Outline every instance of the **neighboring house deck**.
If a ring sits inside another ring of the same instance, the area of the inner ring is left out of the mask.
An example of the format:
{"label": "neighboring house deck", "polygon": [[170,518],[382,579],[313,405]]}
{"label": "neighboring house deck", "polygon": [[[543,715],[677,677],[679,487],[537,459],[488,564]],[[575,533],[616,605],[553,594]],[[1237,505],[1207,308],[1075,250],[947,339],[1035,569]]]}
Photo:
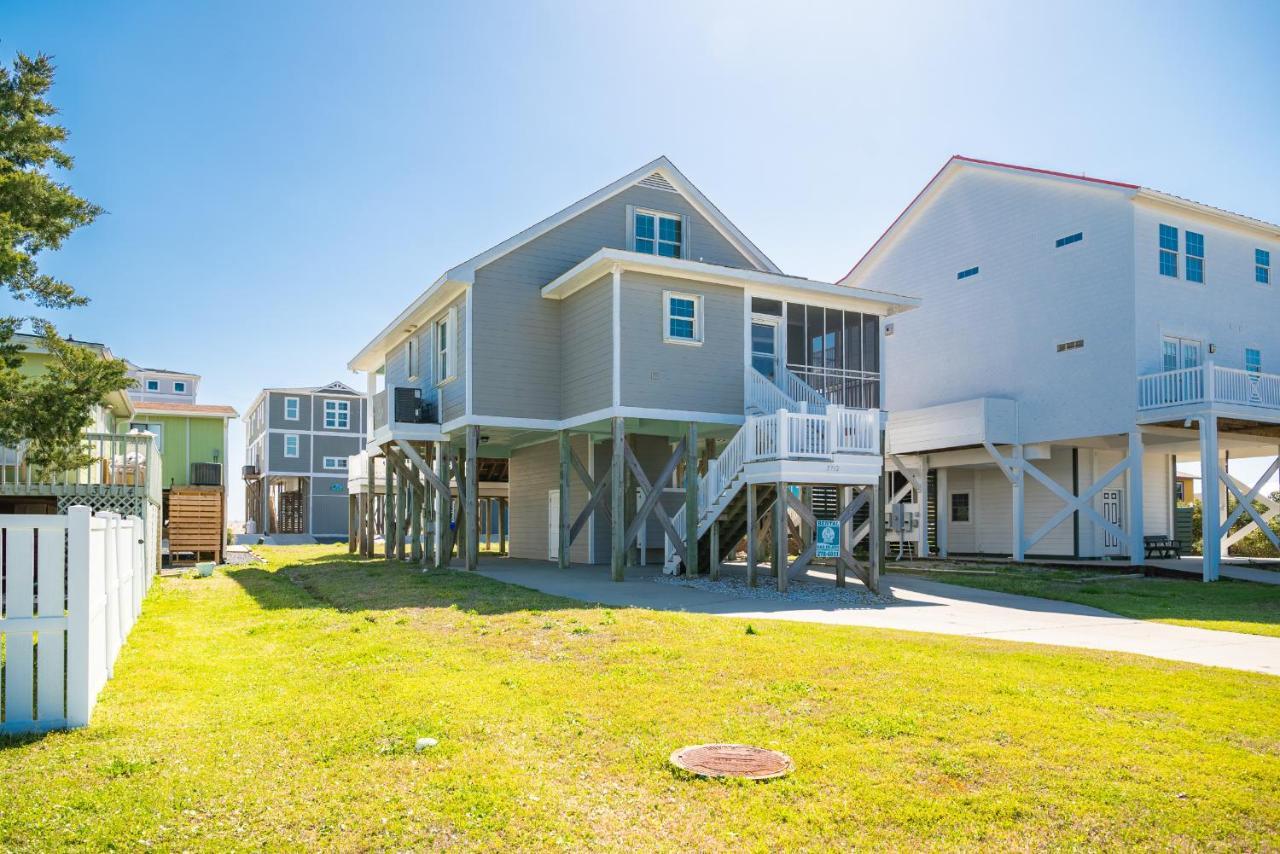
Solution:
{"label": "neighboring house deck", "polygon": [[[1260,526],[1280,549],[1266,522],[1280,512],[1260,489],[1280,466],[1280,376],[1273,371],[1280,354],[1280,299],[1271,263],[1280,251],[1280,227],[1131,184],[957,157],[948,162],[844,279],[844,285],[886,289],[912,288],[925,306],[897,323],[884,355],[894,383],[887,392],[889,465],[895,470],[891,499],[907,506],[920,552],[1106,559],[1142,564],[1148,545],[1176,534],[1177,465],[1197,464],[1204,484],[1206,579],[1216,578],[1218,561],[1235,542]],[[1232,461],[1262,459],[1266,474],[1257,483],[1243,483],[1229,470]]]}
{"label": "neighboring house deck", "polygon": [[[853,563],[852,545],[880,533],[863,519],[881,504],[870,497],[879,485],[883,319],[916,306],[912,298],[785,275],[665,158],[660,158],[443,274],[352,359],[351,369],[366,373],[372,410],[367,453],[386,460],[385,503],[354,508],[359,546],[370,553],[379,515],[391,550],[443,564],[455,548],[468,567],[476,565],[485,465],[506,460],[512,556],[608,564],[619,578],[628,562],[662,558],[693,573],[717,571],[720,560],[741,544],[757,559],[766,542],[814,543],[813,490],[829,495],[845,534],[843,560],[873,585],[876,570]],[[774,550],[770,569],[781,586],[812,559],[811,549],[789,568],[786,547]]]}

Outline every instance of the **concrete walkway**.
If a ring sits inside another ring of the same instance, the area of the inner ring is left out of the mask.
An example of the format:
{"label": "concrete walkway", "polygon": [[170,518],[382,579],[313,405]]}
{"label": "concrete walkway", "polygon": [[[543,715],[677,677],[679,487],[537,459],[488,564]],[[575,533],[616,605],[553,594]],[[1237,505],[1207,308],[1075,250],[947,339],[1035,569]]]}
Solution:
{"label": "concrete walkway", "polygon": [[[479,571],[487,577],[586,602],[753,619],[776,619],[958,635],[1132,653],[1179,661],[1280,675],[1280,638],[1267,637],[1179,626],[1127,618],[1082,605],[957,586],[888,573],[882,584],[897,600],[893,605],[852,607],[773,599],[748,599],[727,589],[724,594],[653,580],[661,571],[655,567],[629,569],[627,582],[611,582],[607,566],[576,566],[564,571],[549,563],[509,559],[483,559]],[[826,580],[832,577],[811,571],[811,580]]]}
{"label": "concrete walkway", "polygon": [[[1266,569],[1235,561],[1224,561],[1220,563],[1219,573],[1221,577],[1274,585],[1280,584],[1280,560],[1270,559],[1258,559],[1256,563],[1274,568]],[[1161,569],[1185,573],[1199,577],[1203,576],[1202,558],[1189,556],[1176,559],[1147,560],[1148,564]]]}

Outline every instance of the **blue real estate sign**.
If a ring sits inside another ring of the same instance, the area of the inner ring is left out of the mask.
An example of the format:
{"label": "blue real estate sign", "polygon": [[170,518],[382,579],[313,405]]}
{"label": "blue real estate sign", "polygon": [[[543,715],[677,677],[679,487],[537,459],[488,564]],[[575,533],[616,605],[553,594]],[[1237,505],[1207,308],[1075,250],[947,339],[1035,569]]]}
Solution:
{"label": "blue real estate sign", "polygon": [[816,520],[816,558],[838,558],[840,553],[840,523],[835,520]]}

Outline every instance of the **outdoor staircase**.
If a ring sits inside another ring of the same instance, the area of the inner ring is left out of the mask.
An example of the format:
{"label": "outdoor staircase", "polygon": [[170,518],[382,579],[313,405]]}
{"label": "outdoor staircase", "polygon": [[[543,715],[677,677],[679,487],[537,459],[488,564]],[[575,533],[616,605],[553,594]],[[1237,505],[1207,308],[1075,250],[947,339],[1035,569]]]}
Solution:
{"label": "outdoor staircase", "polygon": [[[881,422],[879,410],[849,409],[830,404],[819,393],[788,372],[783,375],[795,380],[784,389],[748,366],[747,419],[716,459],[709,461],[707,473],[699,479],[697,541],[701,567],[710,556],[708,529],[719,519],[728,523],[721,531],[722,559],[745,533],[748,468],[752,463],[771,461],[832,461],[843,455],[879,455]],[[758,519],[777,500],[776,485],[761,482],[757,491]],[[679,509],[672,519],[676,531],[685,531],[685,508]],[[668,542],[668,562],[675,548]],[[768,406],[777,406],[769,415]]]}

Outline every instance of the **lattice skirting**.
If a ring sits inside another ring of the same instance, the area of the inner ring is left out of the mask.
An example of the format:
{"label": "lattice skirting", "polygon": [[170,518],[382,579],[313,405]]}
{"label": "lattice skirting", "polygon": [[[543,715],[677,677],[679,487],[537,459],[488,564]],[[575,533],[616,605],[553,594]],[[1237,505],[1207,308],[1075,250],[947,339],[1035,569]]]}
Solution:
{"label": "lattice skirting", "polygon": [[95,512],[114,512],[126,516],[134,515],[147,520],[149,503],[145,497],[133,495],[106,495],[84,495],[60,496],[57,503],[58,513],[65,514],[71,506],[80,505],[90,506]]}

